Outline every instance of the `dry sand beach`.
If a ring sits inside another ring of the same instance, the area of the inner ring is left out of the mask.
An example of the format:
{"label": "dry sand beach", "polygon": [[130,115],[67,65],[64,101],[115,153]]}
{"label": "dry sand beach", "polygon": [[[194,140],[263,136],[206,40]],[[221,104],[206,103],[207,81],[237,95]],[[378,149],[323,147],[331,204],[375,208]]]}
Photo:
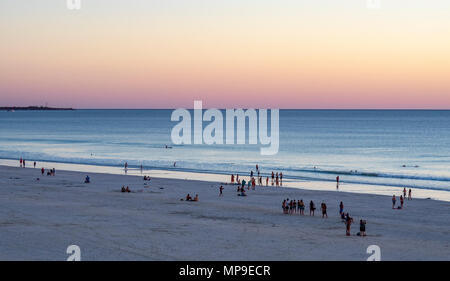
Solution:
{"label": "dry sand beach", "polygon": [[[83,184],[86,173],[56,170],[56,176],[41,176],[39,169],[0,166],[0,260],[65,260],[67,246],[74,244],[81,247],[81,260],[366,260],[369,255],[365,251],[370,244],[378,245],[381,249],[381,260],[448,260],[450,256],[450,202],[422,199],[406,200],[404,210],[392,210],[390,196],[351,193],[338,191],[321,191],[289,188],[259,187],[254,191],[248,191],[248,197],[237,197],[236,186],[224,185],[224,195],[219,197],[219,183],[189,180],[154,178],[146,183],[140,176],[104,174],[90,174],[91,184]],[[282,214],[281,203],[286,198],[302,199],[307,203],[312,199],[318,207],[322,201],[327,202],[329,219],[323,219],[317,211],[315,217]],[[338,203],[344,201],[345,209],[355,219],[351,237],[345,237],[345,227],[338,214]],[[360,218],[367,220],[367,237],[357,236]],[[192,196],[199,194],[200,202],[179,201],[189,192]],[[121,185],[129,186],[133,193],[120,193]]]}

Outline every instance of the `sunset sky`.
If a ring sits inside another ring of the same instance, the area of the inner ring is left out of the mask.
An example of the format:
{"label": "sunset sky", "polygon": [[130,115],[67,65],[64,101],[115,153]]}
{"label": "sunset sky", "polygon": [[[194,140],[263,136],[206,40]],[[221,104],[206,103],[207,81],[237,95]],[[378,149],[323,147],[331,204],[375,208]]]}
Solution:
{"label": "sunset sky", "polygon": [[204,107],[235,108],[430,108],[450,109],[450,0],[381,0],[381,9],[368,9],[365,0],[89,0],[82,0],[82,10],[67,10],[66,0],[0,0],[0,106],[48,105],[81,108],[167,108],[192,107],[194,99],[202,99]]}

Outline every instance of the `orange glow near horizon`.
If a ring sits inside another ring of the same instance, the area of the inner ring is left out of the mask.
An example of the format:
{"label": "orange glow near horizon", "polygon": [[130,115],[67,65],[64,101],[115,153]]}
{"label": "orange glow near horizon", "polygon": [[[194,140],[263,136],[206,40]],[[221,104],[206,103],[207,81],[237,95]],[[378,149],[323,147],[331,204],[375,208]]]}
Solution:
{"label": "orange glow near horizon", "polygon": [[[64,7],[34,4],[14,4],[21,1],[7,1],[0,5],[0,89],[1,105],[49,105],[82,108],[163,108],[192,107],[193,99],[203,99],[205,107],[302,108],[411,108],[450,109],[450,8],[450,4],[438,1],[433,8],[424,9],[425,1],[410,1],[417,4],[401,10],[396,1],[385,3],[380,11],[372,11],[356,0],[340,6],[327,1],[322,4],[305,1],[277,1],[290,6],[281,7],[268,0],[243,4],[232,1],[228,4],[218,1],[193,1],[187,12],[152,1],[137,1],[114,1],[106,8],[101,9],[103,1],[87,2],[80,11],[67,11]],[[180,1],[170,0],[172,4],[182,5]]]}

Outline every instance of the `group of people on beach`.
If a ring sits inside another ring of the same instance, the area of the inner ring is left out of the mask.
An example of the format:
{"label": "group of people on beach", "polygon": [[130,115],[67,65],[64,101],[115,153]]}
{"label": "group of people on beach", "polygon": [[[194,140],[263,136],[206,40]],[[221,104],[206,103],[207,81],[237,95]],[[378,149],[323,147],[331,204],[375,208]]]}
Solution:
{"label": "group of people on beach", "polygon": [[[233,175],[235,174],[231,174],[231,184],[236,184],[239,186],[245,187],[246,183],[248,184],[248,189],[250,189],[250,185],[254,191],[256,184],[257,181],[259,186],[263,186],[263,176],[261,176],[260,166],[256,165],[257,176],[256,173],[255,175],[252,169],[250,172],[250,178],[248,182],[246,182],[243,178],[242,181],[239,177],[239,174]],[[272,170],[271,177],[271,185],[282,186],[283,178],[283,174],[282,172],[278,173],[278,172],[274,173]],[[265,181],[265,185],[269,187],[269,176],[267,176]],[[240,190],[237,191],[240,192]]]}
{"label": "group of people on beach", "polygon": [[[20,162],[20,166],[21,168],[25,168],[26,166],[26,162],[24,158],[23,160],[22,156],[19,161]],[[33,167],[36,168],[36,164],[37,164],[35,160],[33,163]]]}
{"label": "group of people on beach", "polygon": [[[305,205],[302,199],[299,200],[291,199],[288,198],[282,201],[282,209],[284,214],[297,214],[304,215]],[[344,205],[342,200],[339,205],[339,213],[342,220],[345,224],[346,228],[346,236],[350,236],[351,226],[353,222],[353,218],[349,214],[344,212]],[[360,232],[356,234],[359,236],[366,236],[366,221],[362,219],[360,221]],[[322,202],[320,207],[322,215],[322,218],[328,218],[327,211],[327,206],[325,202]],[[309,203],[309,215],[314,216],[316,208],[315,203],[311,200]]]}
{"label": "group of people on beach", "polygon": [[193,199],[190,195],[191,194],[187,194],[185,201],[192,201],[196,202],[199,201],[199,197],[197,193]]}
{"label": "group of people on beach", "polygon": [[392,209],[403,209],[404,204],[404,200],[412,200],[412,191],[410,187],[408,193],[408,198],[407,196],[407,192],[405,187],[403,190],[403,195],[400,195],[399,199],[400,203],[400,205],[396,207],[396,204],[397,200],[395,194],[393,195],[392,200]]}
{"label": "group of people on beach", "polygon": [[[55,176],[56,172],[55,168],[51,169],[50,168],[47,172],[47,176]],[[45,174],[45,170],[43,166],[41,169],[41,172],[42,176]]]}
{"label": "group of people on beach", "polygon": [[[284,214],[295,214],[297,213],[304,216],[305,204],[302,199],[296,201],[295,199],[289,200],[289,198],[286,199],[282,201],[282,209]],[[321,204],[322,218],[328,218],[327,211],[327,206],[325,202],[322,202]],[[309,211],[310,216],[314,216],[316,208],[315,203],[311,200],[309,204]]]}

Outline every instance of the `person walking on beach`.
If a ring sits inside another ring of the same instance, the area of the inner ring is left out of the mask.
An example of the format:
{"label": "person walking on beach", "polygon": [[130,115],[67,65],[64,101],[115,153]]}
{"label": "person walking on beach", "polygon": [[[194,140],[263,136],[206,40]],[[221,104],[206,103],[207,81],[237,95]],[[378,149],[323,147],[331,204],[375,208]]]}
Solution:
{"label": "person walking on beach", "polygon": [[274,174],[273,170],[271,175],[272,181],[272,187],[274,184]]}
{"label": "person walking on beach", "polygon": [[310,217],[311,215],[314,216],[315,206],[313,201],[311,199],[310,203],[309,207],[310,205]]}
{"label": "person walking on beach", "polygon": [[279,176],[277,171],[276,176],[276,186],[279,186]]}
{"label": "person walking on beach", "polygon": [[23,159],[23,168],[25,168],[25,159]]}
{"label": "person walking on beach", "polygon": [[339,212],[340,216],[342,216],[344,208],[344,205],[342,201],[341,201],[339,205]]}
{"label": "person walking on beach", "polygon": [[43,168],[42,166],[41,171],[42,176],[43,176],[45,171],[44,166]]}
{"label": "person walking on beach", "polygon": [[222,196],[223,194],[223,188],[224,190],[223,186],[220,186],[219,191],[219,196]]}
{"label": "person walking on beach", "polygon": [[392,200],[392,209],[396,208],[395,207],[396,201],[396,199],[395,195],[393,195]]}
{"label": "person walking on beach", "polygon": [[411,195],[412,191],[410,187],[408,194],[408,200],[412,200],[412,193]]}
{"label": "person walking on beach", "polygon": [[346,227],[346,236],[350,236],[351,225],[353,221],[353,219],[349,216],[349,212],[348,214],[347,212],[345,221]]}
{"label": "person walking on beach", "polygon": [[231,183],[234,184],[234,174],[232,174],[231,177]]}
{"label": "person walking on beach", "polygon": [[400,195],[400,201],[401,207],[399,208],[403,209],[404,199],[402,195]]}
{"label": "person walking on beach", "polygon": [[324,217],[328,218],[327,213],[327,207],[325,203],[323,201],[321,204],[322,216],[323,219]]}
{"label": "person walking on beach", "polygon": [[280,173],[280,185],[282,185],[283,177],[283,175],[281,171]]}
{"label": "person walking on beach", "polygon": [[269,181],[269,177],[266,177],[266,186],[268,186]]}
{"label": "person walking on beach", "polygon": [[406,189],[404,186],[403,193],[403,198],[406,198]]}
{"label": "person walking on beach", "polygon": [[20,166],[22,169],[23,161],[22,156],[20,159]]}
{"label": "person walking on beach", "polygon": [[336,178],[336,182],[338,186],[339,184],[339,179],[340,179],[338,175]]}

